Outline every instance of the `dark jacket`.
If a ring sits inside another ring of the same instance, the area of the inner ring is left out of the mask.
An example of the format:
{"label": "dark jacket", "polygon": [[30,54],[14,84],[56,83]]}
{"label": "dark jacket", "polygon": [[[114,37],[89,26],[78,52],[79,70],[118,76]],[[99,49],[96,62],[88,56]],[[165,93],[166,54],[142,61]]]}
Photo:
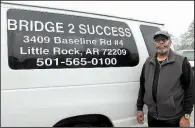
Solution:
{"label": "dark jacket", "polygon": [[[193,106],[192,102],[193,88],[193,73],[189,63],[186,58],[176,54],[171,50],[167,60],[164,61],[159,68],[160,68],[158,75],[158,78],[154,77],[157,73],[155,72],[157,68],[156,69],[157,64],[155,60],[156,56],[151,57],[147,58],[143,68],[142,73],[140,80],[140,87],[139,94],[137,102],[137,108],[138,110],[142,110],[144,104],[148,105],[148,110],[149,114],[153,116],[155,118],[161,120],[167,120],[177,118],[181,116],[186,113],[186,114],[190,114],[192,111]],[[155,86],[156,88],[156,95],[154,95],[154,90],[153,92]],[[187,68],[184,68],[185,63],[187,63]],[[157,80],[157,82],[153,81]],[[156,96],[155,98],[153,97]]]}

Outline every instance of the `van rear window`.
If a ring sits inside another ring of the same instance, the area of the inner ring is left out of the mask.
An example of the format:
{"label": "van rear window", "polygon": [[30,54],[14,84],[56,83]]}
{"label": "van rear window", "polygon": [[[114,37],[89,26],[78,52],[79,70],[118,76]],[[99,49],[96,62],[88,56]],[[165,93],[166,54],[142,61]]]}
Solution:
{"label": "van rear window", "polygon": [[154,45],[153,44],[153,37],[156,32],[160,30],[160,28],[154,26],[140,25],[140,29],[146,45],[149,55],[149,56],[153,56],[156,52],[156,49]]}
{"label": "van rear window", "polygon": [[13,9],[9,9],[7,13],[7,33],[8,47],[9,65],[11,69],[46,69],[51,68],[55,69],[60,68],[84,68],[107,67],[131,67],[136,66],[139,62],[139,57],[135,41],[132,33],[129,27],[126,23],[122,22],[103,19],[94,18],[79,16],[80,15],[60,14],[25,10]]}

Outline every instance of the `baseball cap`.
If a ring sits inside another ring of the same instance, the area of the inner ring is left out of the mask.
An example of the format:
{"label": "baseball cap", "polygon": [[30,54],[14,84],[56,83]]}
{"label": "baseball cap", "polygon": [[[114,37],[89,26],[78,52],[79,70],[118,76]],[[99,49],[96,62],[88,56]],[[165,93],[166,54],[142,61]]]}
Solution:
{"label": "baseball cap", "polygon": [[168,32],[166,31],[161,30],[159,31],[158,31],[154,34],[153,39],[155,39],[155,37],[159,35],[163,35],[169,38],[170,40],[170,36]]}

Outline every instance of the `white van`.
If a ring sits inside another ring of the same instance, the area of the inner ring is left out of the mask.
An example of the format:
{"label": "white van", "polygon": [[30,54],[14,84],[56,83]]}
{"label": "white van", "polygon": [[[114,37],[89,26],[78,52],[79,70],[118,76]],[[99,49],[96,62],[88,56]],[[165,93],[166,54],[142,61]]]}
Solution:
{"label": "white van", "polygon": [[192,50],[181,50],[177,51],[177,53],[185,57],[187,57],[188,60],[190,64],[194,71],[194,49],[190,49]]}
{"label": "white van", "polygon": [[154,33],[159,30],[164,28],[163,24],[149,22],[132,19],[76,11],[57,8],[58,4],[57,2],[54,3],[56,8],[48,7],[43,5],[37,6],[21,4],[1,2],[1,125],[4,127],[46,127],[69,126],[107,126],[118,127],[133,126],[137,124],[136,119],[136,104],[139,86],[139,80],[142,67],[147,57],[152,54],[155,50],[152,44],[152,38]]}

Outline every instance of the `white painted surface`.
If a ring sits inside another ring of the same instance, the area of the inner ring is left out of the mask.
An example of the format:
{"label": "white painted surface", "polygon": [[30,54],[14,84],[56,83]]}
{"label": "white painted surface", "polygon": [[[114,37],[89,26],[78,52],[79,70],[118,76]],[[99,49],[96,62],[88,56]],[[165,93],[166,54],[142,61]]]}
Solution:
{"label": "white painted surface", "polygon": [[[62,119],[78,115],[93,114],[99,114],[107,116],[112,121],[115,126],[128,126],[136,123],[135,119],[136,107],[136,103],[139,86],[139,79],[142,66],[148,55],[144,41],[138,26],[139,22],[137,22],[102,16],[85,14],[81,13],[41,8],[37,8],[24,6],[8,5],[4,5],[1,9],[1,21],[2,25],[1,30],[2,35],[1,42],[1,66],[2,82],[1,98],[2,108],[1,106],[2,115],[1,113],[2,126],[30,126],[34,127],[39,126],[50,127]],[[109,68],[67,69],[33,70],[11,70],[8,66],[7,62],[8,62],[7,44],[6,11],[10,8],[16,8],[48,12],[64,14],[70,14],[82,16],[101,18],[122,21],[129,25],[136,41],[136,44],[139,52],[140,60],[139,64],[135,67]]]}

